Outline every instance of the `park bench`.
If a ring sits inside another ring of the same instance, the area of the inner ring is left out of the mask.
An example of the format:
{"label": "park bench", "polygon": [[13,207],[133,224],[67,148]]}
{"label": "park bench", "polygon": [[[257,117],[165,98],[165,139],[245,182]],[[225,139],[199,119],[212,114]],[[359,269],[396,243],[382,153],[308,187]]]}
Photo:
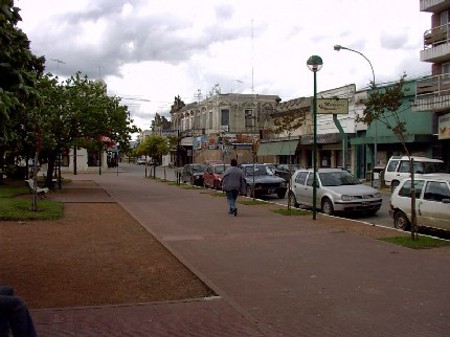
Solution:
{"label": "park bench", "polygon": [[25,182],[29,190],[30,194],[32,194],[36,193],[41,199],[45,199],[46,198],[46,194],[49,192],[49,188],[46,187],[42,188],[35,186],[35,181],[32,179],[26,179]]}

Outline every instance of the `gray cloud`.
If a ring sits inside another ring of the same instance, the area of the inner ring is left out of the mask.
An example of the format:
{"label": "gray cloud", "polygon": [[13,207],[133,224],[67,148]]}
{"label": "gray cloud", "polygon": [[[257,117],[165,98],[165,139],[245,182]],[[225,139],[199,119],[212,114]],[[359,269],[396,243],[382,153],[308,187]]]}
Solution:
{"label": "gray cloud", "polygon": [[408,41],[408,35],[405,33],[398,33],[394,35],[395,34],[389,33],[383,33],[380,37],[380,43],[382,48],[384,48],[392,50],[400,49],[404,49],[404,48]]}
{"label": "gray cloud", "polygon": [[[221,6],[216,8],[217,24],[205,27],[199,32],[193,33],[193,18],[182,17],[183,13],[171,12],[151,14],[145,16],[125,17],[120,15],[125,4],[130,3],[133,7],[133,12],[139,12],[140,5],[143,1],[104,0],[100,1],[92,1],[87,10],[54,17],[31,36],[32,46],[38,55],[45,55],[47,59],[47,71],[53,72],[63,76],[73,75],[77,70],[91,77],[114,75],[118,77],[120,67],[127,63],[136,63],[146,61],[158,61],[177,64],[190,59],[196,53],[207,53],[210,45],[236,39],[242,36],[245,31],[241,27],[227,28],[223,25],[223,20],[231,17],[233,13],[232,6]],[[104,29],[104,34],[93,44],[91,40],[86,42],[84,33],[87,25],[101,24]],[[61,60],[65,64],[51,62],[51,58]],[[52,54],[46,54],[50,49]]]}

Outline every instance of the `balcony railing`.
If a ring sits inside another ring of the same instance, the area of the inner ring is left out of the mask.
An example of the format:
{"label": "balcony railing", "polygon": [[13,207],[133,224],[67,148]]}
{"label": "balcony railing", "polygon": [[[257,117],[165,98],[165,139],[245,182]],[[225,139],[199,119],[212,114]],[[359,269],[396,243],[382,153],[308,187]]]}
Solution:
{"label": "balcony railing", "polygon": [[417,81],[416,86],[416,99],[425,99],[430,97],[449,96],[450,94],[450,74],[440,74],[442,75],[431,76]]}
{"label": "balcony railing", "polygon": [[449,43],[450,36],[449,31],[449,24],[445,24],[425,31],[424,36],[424,49],[428,49],[445,43]]}

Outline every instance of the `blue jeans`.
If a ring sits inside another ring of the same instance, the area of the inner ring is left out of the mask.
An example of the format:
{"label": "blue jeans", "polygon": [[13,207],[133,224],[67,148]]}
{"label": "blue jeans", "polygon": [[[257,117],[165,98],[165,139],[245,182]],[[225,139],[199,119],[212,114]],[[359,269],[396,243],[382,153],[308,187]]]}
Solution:
{"label": "blue jeans", "polygon": [[239,193],[237,190],[232,190],[230,191],[226,191],[227,202],[228,202],[229,207],[229,211],[230,213],[237,209],[236,205],[236,201]]}
{"label": "blue jeans", "polygon": [[14,337],[35,337],[37,336],[34,325],[26,304],[22,299],[14,295],[13,288],[6,286],[0,286],[0,337],[8,337],[10,328]]}

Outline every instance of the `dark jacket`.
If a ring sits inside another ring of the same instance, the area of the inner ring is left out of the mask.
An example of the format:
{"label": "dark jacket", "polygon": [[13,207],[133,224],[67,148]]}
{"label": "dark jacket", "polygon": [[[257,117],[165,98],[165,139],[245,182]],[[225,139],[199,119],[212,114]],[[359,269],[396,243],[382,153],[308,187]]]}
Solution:
{"label": "dark jacket", "polygon": [[241,194],[246,194],[246,182],[243,173],[241,169],[235,166],[231,166],[226,169],[222,176],[222,190],[227,191],[237,190]]}

